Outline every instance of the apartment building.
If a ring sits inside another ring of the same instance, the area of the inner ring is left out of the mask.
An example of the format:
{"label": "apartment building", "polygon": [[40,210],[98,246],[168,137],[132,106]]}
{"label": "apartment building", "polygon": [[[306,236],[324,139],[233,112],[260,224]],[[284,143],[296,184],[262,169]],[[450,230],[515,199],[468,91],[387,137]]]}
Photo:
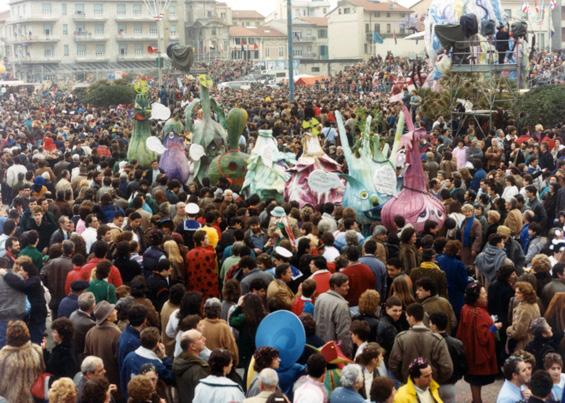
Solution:
{"label": "apartment building", "polygon": [[193,47],[196,61],[210,61],[216,59],[228,59],[230,54],[229,44],[230,40],[229,33],[229,28],[233,25],[232,16],[232,10],[224,3],[213,0],[186,0],[185,6],[186,8],[185,36],[186,40],[184,43],[189,46]]}
{"label": "apartment building", "polygon": [[232,10],[232,21],[233,25],[237,26],[248,27],[257,27],[263,25],[265,22],[265,16],[254,10]]}
{"label": "apartment building", "polygon": [[[93,78],[111,78],[115,72],[129,71],[138,73],[155,68],[156,52],[149,52],[149,47],[157,49],[159,34],[156,19],[141,1],[49,1],[15,0],[10,3],[10,17],[5,21],[6,37],[5,50],[9,65],[17,78],[35,82],[54,78],[64,72],[79,73],[75,79],[86,79],[85,72],[96,73]],[[163,44],[184,39],[182,22],[184,10],[181,3],[171,2],[163,18]]]}
{"label": "apartment building", "polygon": [[406,18],[411,14],[410,10],[392,1],[380,2],[365,0],[340,0],[335,8],[328,13],[329,59],[346,59],[357,60],[366,59],[377,54],[385,54],[389,50],[400,55],[399,48],[404,44],[399,40],[407,34]]}
{"label": "apartment building", "polygon": [[[293,55],[296,60],[323,60],[328,59],[329,54],[328,47],[328,20],[324,17],[295,17],[292,22],[293,48]],[[273,21],[269,24],[287,36],[287,21],[283,18],[282,20]]]}
{"label": "apartment building", "polygon": [[249,27],[233,26],[229,28],[230,40],[231,60],[252,60],[258,62],[270,62],[279,61],[285,63],[287,56],[287,39],[286,34],[270,26],[254,27]]}
{"label": "apartment building", "polygon": [[[327,13],[331,10],[331,5],[329,0],[292,0],[292,14],[293,18],[300,17],[325,17]],[[287,19],[287,0],[278,0],[276,7],[274,12],[267,16],[267,21]]]}

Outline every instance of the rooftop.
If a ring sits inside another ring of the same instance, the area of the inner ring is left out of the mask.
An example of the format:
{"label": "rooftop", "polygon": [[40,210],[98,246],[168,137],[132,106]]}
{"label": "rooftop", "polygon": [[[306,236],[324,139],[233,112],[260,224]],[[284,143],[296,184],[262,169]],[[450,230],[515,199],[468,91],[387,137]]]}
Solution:
{"label": "rooftop", "polygon": [[232,18],[237,19],[258,19],[262,20],[266,17],[254,10],[232,10]]}
{"label": "rooftop", "polygon": [[368,11],[393,12],[411,12],[408,8],[404,7],[399,4],[392,1],[388,2],[380,2],[365,0],[344,0],[345,3],[349,3],[356,6],[361,7]]}
{"label": "rooftop", "polygon": [[297,19],[301,20],[309,24],[314,25],[321,27],[327,27],[328,25],[328,21],[327,17],[298,17]]}
{"label": "rooftop", "polygon": [[229,33],[230,37],[286,37],[286,35],[275,29],[268,26],[258,27],[247,27],[233,26],[229,28]]}

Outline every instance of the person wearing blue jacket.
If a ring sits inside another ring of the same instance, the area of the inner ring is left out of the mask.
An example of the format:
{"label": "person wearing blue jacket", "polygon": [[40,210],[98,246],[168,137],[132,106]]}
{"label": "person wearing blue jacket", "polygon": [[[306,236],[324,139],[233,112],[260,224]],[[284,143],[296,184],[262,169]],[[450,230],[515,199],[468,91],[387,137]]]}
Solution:
{"label": "person wearing blue jacket", "polygon": [[125,399],[127,396],[127,386],[132,377],[139,374],[142,368],[146,364],[150,364],[155,368],[160,380],[171,386],[174,382],[174,375],[172,369],[172,359],[166,357],[164,345],[159,342],[160,338],[160,331],[154,327],[150,327],[141,331],[140,338],[141,345],[135,350],[127,354],[121,366],[120,373],[120,390]]}

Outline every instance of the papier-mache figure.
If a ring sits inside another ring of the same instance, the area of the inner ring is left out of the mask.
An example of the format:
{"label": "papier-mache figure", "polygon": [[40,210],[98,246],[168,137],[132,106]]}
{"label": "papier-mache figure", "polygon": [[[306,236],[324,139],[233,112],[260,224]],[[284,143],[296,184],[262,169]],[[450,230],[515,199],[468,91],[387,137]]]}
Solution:
{"label": "papier-mache figure", "polygon": [[[192,132],[191,143],[189,150],[189,156],[194,164],[194,171],[190,179],[196,179],[201,182],[208,172],[208,167],[213,159],[224,152],[227,139],[227,133],[225,128],[222,124],[225,120],[222,109],[217,105],[216,101],[210,98],[209,92],[213,85],[212,80],[203,74],[198,77],[200,88],[200,98],[192,101],[185,109],[185,127]],[[200,105],[202,114],[193,121],[194,108],[199,104]],[[217,121],[212,118],[215,113]]]}
{"label": "papier-mache figure", "polygon": [[156,154],[147,148],[146,141],[151,135],[151,129],[149,120],[152,111],[150,103],[149,86],[145,80],[139,80],[134,83],[134,90],[136,94],[134,106],[134,125],[132,135],[129,141],[127,155],[128,161],[137,160],[141,167],[149,167],[152,161],[156,159]]}
{"label": "papier-mache figure", "polygon": [[287,170],[291,175],[290,181],[286,184],[285,191],[285,199],[296,201],[300,204],[300,207],[307,205],[317,206],[325,203],[341,203],[345,186],[339,176],[341,169],[340,165],[323,151],[318,137],[306,132],[302,138],[303,152],[295,165]]}
{"label": "papier-mache figure", "polygon": [[184,126],[177,116],[170,117],[170,111],[166,106],[155,103],[152,107],[152,119],[163,120],[167,120],[163,127],[163,140],[161,141],[158,137],[152,136],[148,138],[146,142],[148,149],[161,156],[159,162],[159,166],[165,173],[169,179],[177,179],[182,183],[186,183],[193,168],[192,164],[187,157],[186,152],[184,136]]}
{"label": "papier-mache figure", "polygon": [[339,134],[348,168],[349,174],[340,174],[341,177],[346,179],[346,186],[343,198],[343,206],[353,208],[356,212],[357,221],[361,224],[369,224],[380,217],[380,210],[385,202],[389,200],[396,192],[396,173],[394,165],[384,157],[380,148],[380,139],[378,135],[371,136],[370,130],[372,119],[369,115],[365,123],[365,129],[362,135],[357,155],[351,148],[348,141],[343,118],[340,112],[336,110],[335,114],[338,125]]}
{"label": "papier-mache figure", "polygon": [[273,199],[280,203],[283,203],[283,196],[286,182],[290,179],[290,174],[286,171],[292,164],[297,163],[294,154],[279,151],[277,143],[272,134],[272,130],[259,130],[256,142],[247,162],[247,171],[243,185],[241,189],[249,195],[256,194],[263,200]]}
{"label": "papier-mache figure", "polygon": [[406,148],[406,160],[407,168],[404,177],[404,186],[401,192],[394,196],[382,207],[381,216],[383,224],[390,230],[396,230],[394,218],[397,214],[404,217],[407,224],[411,224],[419,232],[423,231],[426,220],[436,221],[441,227],[446,218],[445,208],[439,200],[428,192],[426,184],[426,178],[421,159],[420,142],[429,136],[425,128],[415,129],[408,110],[404,107],[402,112],[409,132],[401,136],[401,144]]}

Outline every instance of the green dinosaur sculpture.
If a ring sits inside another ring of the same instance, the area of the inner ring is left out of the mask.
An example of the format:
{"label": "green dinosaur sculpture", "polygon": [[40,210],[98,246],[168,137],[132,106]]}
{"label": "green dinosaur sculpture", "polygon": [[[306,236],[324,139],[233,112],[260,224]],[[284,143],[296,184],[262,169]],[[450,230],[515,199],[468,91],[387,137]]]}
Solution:
{"label": "green dinosaur sculpture", "polygon": [[139,80],[134,83],[134,89],[136,93],[134,108],[134,123],[133,132],[128,145],[127,157],[128,161],[137,160],[140,166],[145,168],[150,166],[151,162],[157,159],[157,155],[146,147],[146,139],[151,136],[151,131],[149,119],[151,115],[151,108],[149,92],[149,87],[146,81]]}

